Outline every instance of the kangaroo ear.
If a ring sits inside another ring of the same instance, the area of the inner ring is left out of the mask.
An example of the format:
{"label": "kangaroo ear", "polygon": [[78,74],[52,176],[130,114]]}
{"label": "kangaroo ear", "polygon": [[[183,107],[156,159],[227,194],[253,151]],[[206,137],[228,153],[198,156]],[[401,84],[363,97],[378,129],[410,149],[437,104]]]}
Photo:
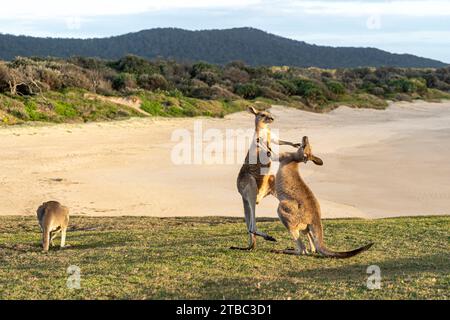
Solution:
{"label": "kangaroo ear", "polygon": [[255,115],[259,112],[252,106],[250,106],[249,108],[248,106],[248,111],[253,114]]}
{"label": "kangaroo ear", "polygon": [[316,165],[321,166],[323,165],[323,163],[322,159],[319,158],[313,155],[312,156],[311,161],[313,161]]}

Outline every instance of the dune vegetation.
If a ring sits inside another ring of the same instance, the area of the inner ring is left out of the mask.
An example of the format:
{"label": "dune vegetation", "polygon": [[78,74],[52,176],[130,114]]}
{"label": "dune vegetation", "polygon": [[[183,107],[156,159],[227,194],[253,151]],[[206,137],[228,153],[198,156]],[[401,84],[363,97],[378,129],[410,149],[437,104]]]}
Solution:
{"label": "dune vegetation", "polygon": [[[307,256],[291,256],[272,253],[271,249],[283,249],[293,244],[285,228],[275,219],[259,219],[258,227],[279,239],[277,243],[260,240],[256,251],[248,252],[229,250],[231,245],[245,245],[247,238],[243,219],[218,217],[189,218],[113,217],[92,218],[80,216],[72,216],[67,239],[69,247],[65,249],[53,248],[46,254],[41,252],[40,233],[36,218],[32,216],[0,217],[0,299],[449,299],[450,273],[449,240],[450,216],[392,218],[373,220],[349,219],[324,220],[325,240],[330,248],[342,250],[351,249],[371,241],[376,243],[370,250],[350,259],[341,260]],[[377,265],[381,270],[380,289],[369,290],[367,286],[368,276],[367,267]],[[67,289],[68,266],[77,266],[80,272],[80,289]]]}
{"label": "dune vegetation", "polygon": [[[361,108],[386,108],[387,100],[400,101],[410,101],[417,99],[436,101],[450,97],[450,68],[432,69],[410,69],[389,67],[345,69],[329,69],[286,67],[261,67],[249,66],[239,62],[217,65],[201,62],[193,63],[159,59],[149,60],[129,55],[116,61],[76,57],[67,59],[45,58],[18,58],[9,62],[0,62],[0,124],[14,124],[29,121],[64,122],[76,122],[99,121],[127,118],[133,116],[150,116],[181,117],[204,116],[221,117],[230,113],[243,110],[250,104],[258,104],[260,108],[266,108],[273,104],[280,104],[316,112],[326,112],[340,105]],[[116,98],[131,100],[131,105]]]}

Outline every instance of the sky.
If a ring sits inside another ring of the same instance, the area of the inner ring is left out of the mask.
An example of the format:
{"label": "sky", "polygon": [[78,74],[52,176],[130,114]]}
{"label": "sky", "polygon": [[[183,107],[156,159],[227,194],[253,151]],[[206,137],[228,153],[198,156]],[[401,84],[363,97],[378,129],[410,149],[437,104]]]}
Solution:
{"label": "sky", "polygon": [[236,27],[253,27],[278,35],[319,45],[373,47],[397,53],[409,53],[450,63],[450,0],[368,0],[364,1],[350,0],[319,0],[315,1],[291,0],[129,0],[78,0],[74,1],[48,0],[21,0],[19,5],[11,1],[2,3],[0,14],[0,33],[49,37],[72,37],[81,38],[104,37],[160,27],[176,27],[190,30],[221,29]]}

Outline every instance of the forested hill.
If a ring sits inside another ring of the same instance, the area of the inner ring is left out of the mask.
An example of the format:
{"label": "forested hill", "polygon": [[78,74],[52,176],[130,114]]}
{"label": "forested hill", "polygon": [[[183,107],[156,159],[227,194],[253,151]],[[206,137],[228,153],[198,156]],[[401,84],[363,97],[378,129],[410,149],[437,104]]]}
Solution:
{"label": "forested hill", "polygon": [[212,63],[223,64],[238,60],[254,65],[278,66],[283,65],[290,66],[330,68],[371,66],[422,67],[442,67],[446,65],[442,62],[407,54],[394,54],[374,48],[332,47],[312,45],[301,41],[297,41],[270,34],[257,29],[249,28],[240,28],[221,30],[190,31],[172,28],[159,28],[107,38],[89,39],[75,39],[41,38],[0,34],[0,59],[10,60],[17,56],[39,56],[43,57],[50,56],[58,57],[83,56],[96,57],[108,59],[116,59],[128,54],[132,54],[148,58],[160,57],[188,61],[203,61]]}

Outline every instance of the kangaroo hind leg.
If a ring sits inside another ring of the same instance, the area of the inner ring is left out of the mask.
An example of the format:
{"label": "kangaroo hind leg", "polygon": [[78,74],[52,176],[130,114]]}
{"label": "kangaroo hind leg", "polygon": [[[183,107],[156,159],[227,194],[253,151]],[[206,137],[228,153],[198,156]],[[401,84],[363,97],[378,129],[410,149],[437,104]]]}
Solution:
{"label": "kangaroo hind leg", "polygon": [[257,187],[255,179],[250,179],[244,190],[241,192],[244,210],[246,224],[249,236],[249,243],[247,247],[232,247],[229,249],[240,250],[251,250],[255,249],[256,245],[256,235],[254,231],[256,231],[256,220],[255,211],[256,203]]}

